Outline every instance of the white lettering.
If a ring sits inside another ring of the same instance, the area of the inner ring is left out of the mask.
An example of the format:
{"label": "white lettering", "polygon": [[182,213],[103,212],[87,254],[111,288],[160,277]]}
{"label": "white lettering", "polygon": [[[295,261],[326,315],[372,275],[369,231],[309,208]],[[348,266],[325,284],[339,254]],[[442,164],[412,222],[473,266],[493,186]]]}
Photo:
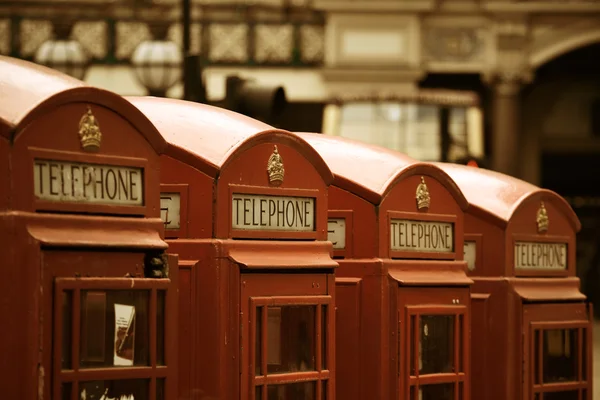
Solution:
{"label": "white lettering", "polygon": [[161,218],[165,225],[165,229],[180,229],[180,193],[161,193],[160,203],[161,211]]}
{"label": "white lettering", "polygon": [[477,250],[475,241],[465,241],[464,244],[464,259],[467,263],[468,270],[471,271],[475,270],[476,266],[476,250]]}
{"label": "white lettering", "polygon": [[406,220],[392,219],[390,225],[391,235],[390,233],[391,250],[398,251],[417,251],[440,252],[453,252],[454,246],[453,227],[452,223]]}
{"label": "white lettering", "polygon": [[36,159],[34,163],[34,192],[37,199],[44,200],[66,202],[74,202],[96,204],[143,205],[143,172],[141,168],[137,168],[95,164],[88,164]]}
{"label": "white lettering", "polygon": [[345,218],[330,218],[328,221],[328,241],[332,242],[333,246],[333,249],[345,249],[346,227]]}
{"label": "white lettering", "polygon": [[517,241],[514,245],[514,260],[516,269],[567,269],[567,243],[525,242]]}
{"label": "white lettering", "polygon": [[315,198],[295,197],[251,195],[237,193],[232,195],[232,228],[243,230],[265,230],[288,231],[314,231],[315,227]]}

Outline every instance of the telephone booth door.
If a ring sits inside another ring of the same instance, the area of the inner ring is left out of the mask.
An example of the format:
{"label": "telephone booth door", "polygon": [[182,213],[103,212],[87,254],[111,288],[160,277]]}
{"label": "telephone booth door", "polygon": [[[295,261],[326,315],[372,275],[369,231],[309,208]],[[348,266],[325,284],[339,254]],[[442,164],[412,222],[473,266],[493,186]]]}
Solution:
{"label": "telephone booth door", "polygon": [[591,400],[593,396],[592,391],[592,339],[591,306],[587,306],[583,303],[577,304],[556,304],[528,304],[524,305],[523,322],[523,391],[523,399],[530,400]]}
{"label": "telephone booth door", "polygon": [[318,400],[333,399],[334,381],[330,372],[333,359],[333,316],[330,282],[334,279],[326,274],[272,274],[250,273],[242,275],[241,295],[243,359],[249,360],[249,364],[242,367],[242,397],[254,400]]}
{"label": "telephone booth door", "polygon": [[[53,388],[52,398],[59,400],[112,399],[135,400],[139,399],[167,400],[177,393],[168,381],[175,378],[173,363],[175,335],[170,329],[177,306],[173,280],[166,278],[162,279],[134,278],[113,276],[93,277],[64,277],[59,274],[76,269],[82,262],[92,270],[111,263],[111,272],[132,270],[131,266],[139,264],[144,255],[137,253],[112,253],[46,250],[43,254],[44,264],[50,274],[60,276],[47,278],[46,298],[44,302],[45,315],[54,315],[53,321],[49,317],[46,324],[52,334],[43,336],[47,344],[53,348],[52,364]],[[169,256],[170,263],[176,263],[177,259]]]}
{"label": "telephone booth door", "polygon": [[406,288],[400,287],[398,299],[399,308],[400,334],[399,360],[400,364],[400,392],[405,394],[400,397],[412,400],[458,400],[469,399],[468,370],[469,350],[469,288],[446,288],[416,287]]}

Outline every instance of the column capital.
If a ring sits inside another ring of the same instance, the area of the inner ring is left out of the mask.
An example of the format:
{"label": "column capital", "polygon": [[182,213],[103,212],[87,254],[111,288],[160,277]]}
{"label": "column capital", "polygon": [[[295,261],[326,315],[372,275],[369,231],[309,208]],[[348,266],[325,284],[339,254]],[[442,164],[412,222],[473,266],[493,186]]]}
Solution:
{"label": "column capital", "polygon": [[523,86],[529,83],[533,80],[533,73],[528,70],[501,70],[499,71],[492,71],[482,74],[482,81],[495,90],[497,94],[507,96],[516,95]]}

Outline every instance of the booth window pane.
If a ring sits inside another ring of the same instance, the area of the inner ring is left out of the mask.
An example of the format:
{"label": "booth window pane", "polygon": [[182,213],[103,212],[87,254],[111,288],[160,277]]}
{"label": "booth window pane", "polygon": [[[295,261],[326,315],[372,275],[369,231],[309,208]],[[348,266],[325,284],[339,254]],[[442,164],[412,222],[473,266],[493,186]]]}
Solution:
{"label": "booth window pane", "polygon": [[[410,321],[411,319],[409,336],[410,358],[410,375],[414,376],[416,375],[415,362],[415,356],[416,338],[414,332],[417,316],[411,316]],[[400,354],[399,359],[402,359],[402,354]]]}
{"label": "booth window pane", "polygon": [[261,375],[262,346],[262,317],[263,307],[258,307],[256,315],[257,315],[255,323],[255,362],[254,360],[255,368],[255,375]]}
{"label": "booth window pane", "polygon": [[262,398],[262,392],[263,386],[256,386],[255,389],[255,400],[261,400]]}
{"label": "booth window pane", "polygon": [[533,342],[534,350],[534,368],[533,372],[534,376],[534,382],[535,384],[539,384],[539,376],[540,376],[539,372],[540,365],[539,361],[540,345],[540,332],[541,331],[537,330],[534,333],[534,344]]}
{"label": "booth window pane", "polygon": [[419,400],[454,400],[454,383],[446,383],[444,384],[434,384],[421,386],[419,392]]}
{"label": "booth window pane", "polygon": [[149,399],[149,380],[145,379],[136,379],[134,380],[104,380],[84,382],[79,382],[79,394],[78,398],[90,400],[95,399],[110,398],[125,399],[130,400],[145,399]]}
{"label": "booth window pane", "polygon": [[149,362],[149,319],[148,314],[149,290],[120,290],[116,291],[81,291],[81,351],[80,362],[82,368],[94,368],[110,366],[146,366]]}
{"label": "booth window pane", "polygon": [[420,333],[419,375],[438,373],[453,372],[454,354],[454,315],[421,315]]}
{"label": "booth window pane", "polygon": [[312,381],[307,382],[303,382],[268,386],[267,399],[270,400],[311,400],[316,399],[316,382]]}
{"label": "booth window pane", "polygon": [[321,370],[327,369],[327,336],[328,328],[327,330],[328,322],[327,314],[328,306],[322,306],[322,310],[321,333]]}
{"label": "booth window pane", "polygon": [[165,299],[166,293],[162,290],[157,290],[157,319],[156,317],[157,324],[156,329],[157,351],[157,356],[156,361],[157,365],[165,365],[165,359],[164,355],[165,351]]}
{"label": "booth window pane", "polygon": [[315,322],[316,306],[283,306],[281,307],[267,307],[267,314],[267,373],[272,374],[301,371],[315,370]]}
{"label": "booth window pane", "polygon": [[587,329],[581,329],[581,334],[582,342],[581,340],[582,351],[581,372],[582,377],[581,378],[582,382],[587,380],[587,364],[588,360],[587,355],[588,348],[587,347]]}
{"label": "booth window pane", "polygon": [[458,365],[458,372],[463,372],[464,370],[463,359],[463,349],[464,327],[464,319],[463,315],[459,315],[458,318],[458,347],[457,351]]}
{"label": "booth window pane", "polygon": [[165,379],[157,379],[156,382],[156,400],[166,400],[165,393]]}
{"label": "booth window pane", "polygon": [[543,394],[543,399],[546,400],[579,400],[579,392],[576,390],[572,391],[558,392],[547,392]]}
{"label": "booth window pane", "polygon": [[61,369],[71,369],[71,357],[72,335],[72,291],[62,291],[62,344]]}
{"label": "booth window pane", "polygon": [[71,400],[72,386],[72,384],[70,383],[63,383],[61,386],[61,400]]}
{"label": "booth window pane", "polygon": [[577,329],[552,329],[543,331],[543,379],[544,383],[571,381],[577,380],[578,365],[577,360],[578,349],[577,346]]}

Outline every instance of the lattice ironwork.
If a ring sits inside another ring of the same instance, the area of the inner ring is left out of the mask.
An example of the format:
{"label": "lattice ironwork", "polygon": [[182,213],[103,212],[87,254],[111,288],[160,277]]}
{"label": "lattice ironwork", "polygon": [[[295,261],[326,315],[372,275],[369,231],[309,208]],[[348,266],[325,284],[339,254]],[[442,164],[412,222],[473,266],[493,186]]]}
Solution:
{"label": "lattice ironwork", "polygon": [[316,25],[304,25],[300,27],[300,47],[301,61],[305,63],[321,63],[324,58],[324,47],[325,43],[324,32],[324,26]]}
{"label": "lattice ironwork", "polygon": [[35,53],[41,44],[53,37],[52,30],[52,22],[46,20],[25,19],[21,21],[20,28],[20,54],[24,57],[32,57]]}
{"label": "lattice ironwork", "polygon": [[[257,3],[232,6],[208,6],[196,4],[192,10],[191,41],[191,54],[200,54],[205,65],[251,65],[255,64],[281,66],[290,65],[298,66],[322,64],[324,56],[324,18],[322,14],[309,8],[302,1],[284,9],[273,4],[268,7]],[[67,14],[76,20],[71,37],[79,42],[94,64],[129,63],[131,55],[141,42],[152,38],[148,18],[155,18],[158,12],[166,22],[172,21],[167,37],[181,46],[182,42],[182,29],[178,14],[165,3],[157,9],[144,9],[137,13],[125,8],[102,8],[99,4],[88,13],[70,10]],[[0,7],[0,53],[31,60],[41,44],[53,37],[52,21],[59,21],[66,15],[64,8],[58,7],[34,5],[26,6],[20,3],[23,15],[16,14],[8,9]]]}
{"label": "lattice ironwork", "polygon": [[244,23],[238,24],[227,24],[215,23],[210,25],[209,30],[209,41],[210,45],[208,57],[209,61],[218,62],[244,63],[248,61],[248,25]]}
{"label": "lattice ironwork", "polygon": [[255,27],[255,45],[254,60],[258,63],[288,63],[292,61],[293,40],[294,30],[291,24],[280,25],[268,24],[262,24]]}
{"label": "lattice ironwork", "polygon": [[80,21],[73,26],[72,37],[79,42],[89,56],[96,59],[104,59],[107,55],[107,23],[104,21]]}
{"label": "lattice ironwork", "polygon": [[10,33],[11,27],[11,23],[10,19],[0,19],[0,54],[6,55],[10,54],[11,50],[11,31]]}
{"label": "lattice ironwork", "polygon": [[[202,44],[202,38],[201,33],[202,29],[202,25],[198,23],[193,23],[190,27],[190,34],[191,38],[190,42],[190,52],[193,54],[199,54],[202,49],[201,42]],[[168,38],[174,42],[181,46],[183,45],[182,36],[183,33],[182,24],[173,24],[169,29]]]}
{"label": "lattice ironwork", "polygon": [[143,22],[118,22],[116,25],[116,53],[115,55],[116,59],[128,59],[140,43],[144,41],[152,38],[148,25]]}

